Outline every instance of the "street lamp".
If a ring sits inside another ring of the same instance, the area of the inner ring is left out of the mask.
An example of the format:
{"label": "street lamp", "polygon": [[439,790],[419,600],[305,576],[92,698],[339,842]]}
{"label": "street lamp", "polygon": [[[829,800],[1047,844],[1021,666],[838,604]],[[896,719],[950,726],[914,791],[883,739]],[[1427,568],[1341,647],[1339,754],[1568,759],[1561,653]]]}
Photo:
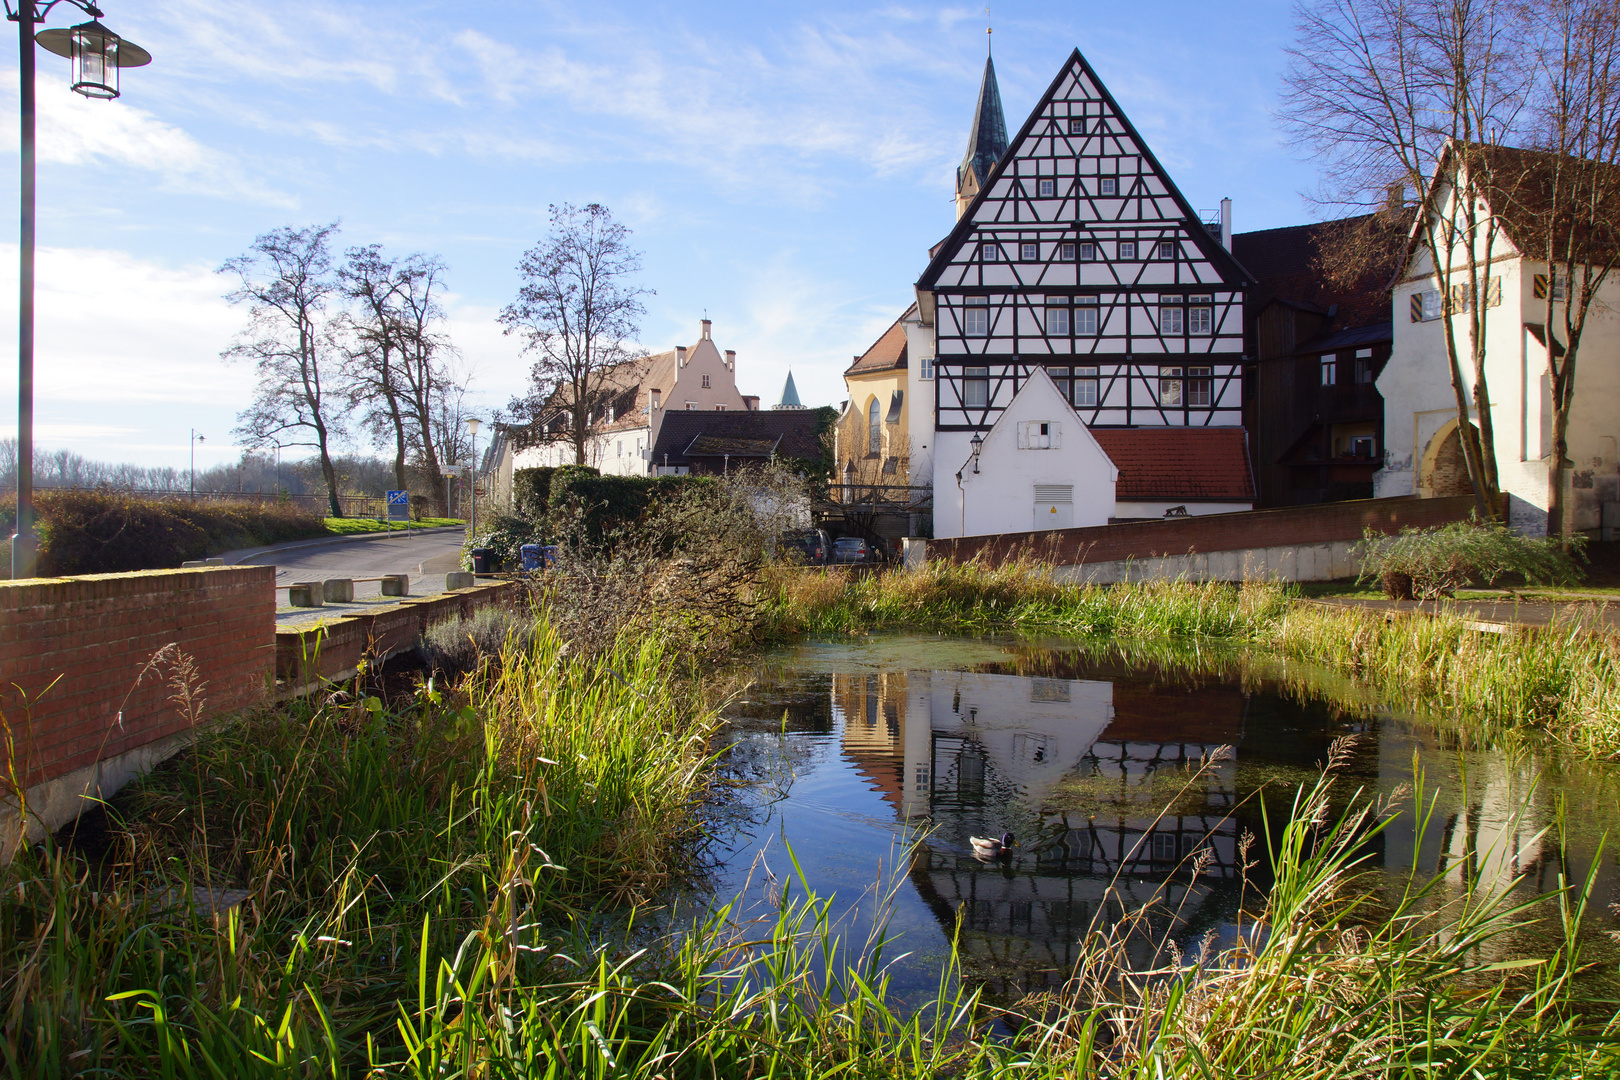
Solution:
{"label": "street lamp", "polygon": [[472,440],[472,447],[470,461],[470,471],[471,483],[469,488],[470,496],[469,535],[476,540],[476,512],[477,482],[479,474],[477,454],[477,435],[481,420],[477,418],[468,417],[464,422]]}
{"label": "street lamp", "polygon": [[[36,571],[37,554],[32,497],[33,431],[35,204],[36,200],[35,42],[49,51],[69,58],[73,66],[70,89],[87,97],[108,100],[119,96],[119,69],[149,64],[150,53],[120,37],[98,21],[103,12],[86,0],[5,0],[6,17],[19,25],[20,123],[21,154],[17,477],[16,530],[12,538],[12,578],[32,577]],[[91,21],[66,29],[35,31],[58,3],[66,3],[90,16]]]}
{"label": "street lamp", "polygon": [[194,502],[196,493],[195,482],[195,447],[198,442],[205,442],[205,436],[192,428],[190,432],[190,497]]}
{"label": "street lamp", "polygon": [[979,460],[984,440],[981,434],[975,433],[970,442],[972,453],[973,474],[979,474]]}

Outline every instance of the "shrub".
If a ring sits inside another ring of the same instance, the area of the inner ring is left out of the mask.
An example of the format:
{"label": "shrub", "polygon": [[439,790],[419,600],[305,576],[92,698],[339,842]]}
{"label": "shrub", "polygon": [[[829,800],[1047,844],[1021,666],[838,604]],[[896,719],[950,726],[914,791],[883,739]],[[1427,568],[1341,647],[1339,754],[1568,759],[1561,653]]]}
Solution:
{"label": "shrub", "polygon": [[1438,527],[1404,529],[1397,535],[1380,535],[1369,529],[1357,548],[1363,564],[1358,581],[1378,580],[1389,598],[1430,600],[1453,595],[1456,589],[1470,583],[1493,584],[1506,575],[1522,576],[1528,584],[1563,584],[1579,579],[1580,574],[1571,553],[1581,555],[1586,537],[1579,536],[1567,541],[1567,550],[1557,538],[1528,538],[1496,523],[1458,522]]}
{"label": "shrub", "polygon": [[538,520],[543,517],[548,505],[553,478],[558,468],[549,466],[515,470],[513,477],[513,503],[516,513],[532,520]]}
{"label": "shrub", "polygon": [[533,612],[520,612],[501,607],[483,607],[469,617],[449,619],[430,626],[423,635],[417,651],[429,669],[445,673],[471,672],[481,657],[499,657],[504,649],[510,648],[515,654],[524,655],[530,652],[541,626]]}
{"label": "shrub", "polygon": [[557,470],[551,481],[548,509],[552,534],[561,537],[566,530],[567,539],[593,547],[612,546],[621,534],[636,528],[655,505],[690,489],[717,485],[716,478],[692,476],[635,477],[623,476],[601,476],[577,466],[567,466]]}
{"label": "shrub", "polygon": [[[324,519],[289,502],[254,502],[194,501],[179,497],[159,499],[141,498],[115,491],[36,491],[35,500],[40,540],[40,572],[51,576],[175,568],[183,562],[234,549],[326,535]],[[15,523],[15,498],[0,502],[0,529],[9,534]]]}

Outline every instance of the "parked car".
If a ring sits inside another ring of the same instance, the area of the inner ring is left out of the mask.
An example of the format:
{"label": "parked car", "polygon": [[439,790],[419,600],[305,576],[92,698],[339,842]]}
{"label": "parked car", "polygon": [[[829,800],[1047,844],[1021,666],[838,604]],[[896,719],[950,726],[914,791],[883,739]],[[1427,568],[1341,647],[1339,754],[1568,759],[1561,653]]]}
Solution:
{"label": "parked car", "polygon": [[838,564],[860,564],[872,561],[872,555],[865,540],[858,537],[839,537],[833,544],[832,562]]}
{"label": "parked car", "polygon": [[793,558],[794,552],[808,566],[826,566],[831,560],[833,545],[828,533],[818,528],[791,531],[783,536],[783,543],[789,556]]}

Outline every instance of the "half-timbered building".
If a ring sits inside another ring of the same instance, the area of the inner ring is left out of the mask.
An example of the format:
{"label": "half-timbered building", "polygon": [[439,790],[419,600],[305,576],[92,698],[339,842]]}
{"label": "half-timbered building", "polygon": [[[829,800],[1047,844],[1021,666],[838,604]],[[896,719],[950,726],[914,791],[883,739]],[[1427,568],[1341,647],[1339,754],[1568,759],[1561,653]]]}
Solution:
{"label": "half-timbered building", "polygon": [[[1242,428],[1243,309],[1249,276],[1231,254],[1228,214],[1214,228],[1195,212],[1083,56],[1076,49],[987,175],[981,175],[987,109],[1001,110],[992,67],[988,66],[968,158],[958,172],[959,220],[916,284],[918,321],[931,332],[932,457],[936,536],[954,536],[978,519],[978,531],[1024,531],[1032,517],[1022,509],[994,527],[970,508],[976,486],[1005,503],[1010,489],[1028,487],[1028,505],[1061,497],[1065,478],[1045,475],[1054,461],[1027,438],[988,439],[1041,369],[1067,404],[1067,413],[1049,420],[1095,428],[1153,428],[1170,448],[1187,429]],[[1201,492],[1195,501],[1204,511],[1248,508],[1255,497],[1251,479],[1236,488]],[[1073,525],[1103,524],[1114,515],[1112,499],[1073,507]],[[1096,487],[1082,478],[1067,479],[1075,494]],[[1220,444],[1243,455],[1241,436]],[[992,443],[1007,450],[994,461],[985,455]],[[1149,498],[1136,505],[1162,513]],[[1247,463],[1226,473],[1245,476]]]}

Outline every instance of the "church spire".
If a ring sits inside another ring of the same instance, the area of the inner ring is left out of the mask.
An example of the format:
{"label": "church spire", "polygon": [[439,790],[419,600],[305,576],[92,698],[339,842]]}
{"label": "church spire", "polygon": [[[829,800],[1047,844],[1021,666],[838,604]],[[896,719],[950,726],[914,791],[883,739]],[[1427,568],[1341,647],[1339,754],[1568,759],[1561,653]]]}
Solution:
{"label": "church spire", "polygon": [[956,207],[959,218],[987,179],[991,171],[1007,150],[1009,143],[1004,115],[992,59],[988,55],[966,155],[957,171]]}
{"label": "church spire", "polygon": [[801,410],[805,408],[801,403],[792,374],[790,369],[784,386],[780,403],[772,407],[773,411],[794,410]]}

